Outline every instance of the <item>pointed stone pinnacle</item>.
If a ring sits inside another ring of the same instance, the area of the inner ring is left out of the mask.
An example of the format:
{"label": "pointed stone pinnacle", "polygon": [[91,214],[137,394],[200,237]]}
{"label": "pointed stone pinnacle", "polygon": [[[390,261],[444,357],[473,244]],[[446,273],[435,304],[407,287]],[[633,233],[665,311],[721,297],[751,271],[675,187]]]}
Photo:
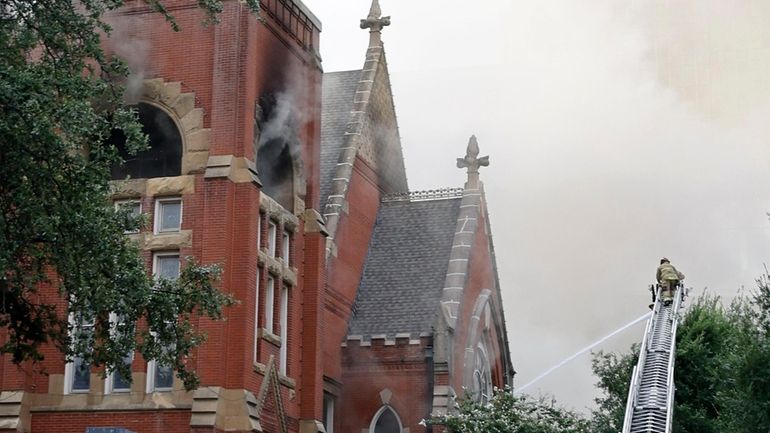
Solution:
{"label": "pointed stone pinnacle", "polygon": [[371,32],[380,32],[383,27],[390,25],[390,17],[381,17],[381,12],[380,5],[378,0],[373,0],[367,18],[360,21],[360,26],[363,30],[369,28]]}
{"label": "pointed stone pinnacle", "polygon": [[465,157],[461,158],[457,158],[457,168],[467,168],[468,180],[467,185],[474,187],[478,185],[478,170],[480,167],[489,165],[489,156],[484,156],[478,159],[479,151],[479,147],[475,135],[472,135],[469,140]]}

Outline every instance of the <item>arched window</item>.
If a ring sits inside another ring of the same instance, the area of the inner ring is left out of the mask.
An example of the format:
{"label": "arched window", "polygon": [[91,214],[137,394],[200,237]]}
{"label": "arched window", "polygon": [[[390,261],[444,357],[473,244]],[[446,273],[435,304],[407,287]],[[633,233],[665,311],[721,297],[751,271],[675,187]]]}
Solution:
{"label": "arched window", "polygon": [[376,414],[372,422],[369,432],[372,433],[401,433],[402,427],[399,417],[390,406],[383,406]]}
{"label": "arched window", "polygon": [[286,209],[293,210],[294,190],[294,158],[299,156],[295,155],[299,150],[298,126],[297,115],[289,97],[282,94],[269,94],[260,98],[259,105],[261,112],[261,121],[258,122],[259,138],[257,145],[257,171],[262,183],[262,190]]}
{"label": "arched window", "polygon": [[492,384],[489,360],[486,349],[483,343],[480,340],[475,352],[475,359],[473,375],[473,396],[474,400],[481,403],[488,403],[492,397]]}
{"label": "arched window", "polygon": [[148,137],[149,149],[131,155],[126,151],[124,134],[120,131],[115,130],[110,138],[110,143],[116,146],[125,163],[112,168],[112,178],[116,180],[123,179],[129,176],[133,178],[147,178],[173,176],[179,176],[181,172],[183,146],[180,132],[174,120],[163,110],[153,105],[145,103],[138,103],[137,108],[139,121],[142,125],[142,130]]}

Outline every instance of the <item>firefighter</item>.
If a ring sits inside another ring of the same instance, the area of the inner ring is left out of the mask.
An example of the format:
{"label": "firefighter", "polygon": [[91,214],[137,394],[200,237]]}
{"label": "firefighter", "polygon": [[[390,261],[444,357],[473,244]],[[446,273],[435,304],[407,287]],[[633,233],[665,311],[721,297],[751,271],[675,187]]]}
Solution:
{"label": "firefighter", "polygon": [[677,285],[686,277],[674,267],[667,258],[663,257],[660,261],[660,265],[657,269],[656,276],[658,283],[662,288],[662,296],[665,304],[670,304],[673,298]]}

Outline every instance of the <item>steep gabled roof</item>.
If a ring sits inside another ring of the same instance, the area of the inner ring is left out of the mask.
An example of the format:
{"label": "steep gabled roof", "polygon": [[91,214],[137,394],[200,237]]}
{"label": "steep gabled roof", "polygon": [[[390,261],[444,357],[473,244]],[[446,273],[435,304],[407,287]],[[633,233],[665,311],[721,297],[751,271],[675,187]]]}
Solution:
{"label": "steep gabled roof", "polygon": [[330,192],[332,180],[340,155],[340,150],[345,140],[344,132],[351,115],[355,93],[361,74],[360,70],[345,71],[328,73],[323,74],[322,93],[321,138],[320,185],[320,194],[321,210],[325,207]]}
{"label": "steep gabled roof", "polygon": [[397,333],[409,333],[415,336],[423,332],[431,332],[438,312],[461,199],[456,197],[422,201],[384,201],[380,207],[353,313],[349,323],[349,335],[368,336],[382,334],[392,337]]}

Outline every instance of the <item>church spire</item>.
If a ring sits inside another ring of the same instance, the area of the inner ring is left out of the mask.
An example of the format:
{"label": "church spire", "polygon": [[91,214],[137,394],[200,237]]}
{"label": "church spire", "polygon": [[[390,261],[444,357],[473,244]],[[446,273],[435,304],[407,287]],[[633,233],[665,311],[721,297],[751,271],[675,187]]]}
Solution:
{"label": "church spire", "polygon": [[489,156],[485,156],[478,158],[479,152],[479,147],[475,135],[472,135],[469,140],[468,145],[466,150],[466,154],[464,158],[457,158],[457,168],[467,168],[467,180],[465,188],[476,189],[479,187],[479,169],[480,167],[489,165]]}
{"label": "church spire", "polygon": [[382,17],[381,15],[381,11],[378,0],[373,0],[370,9],[369,13],[366,19],[361,19],[360,26],[363,29],[370,29],[370,40],[369,47],[380,46],[381,38],[380,40],[381,31],[384,27],[390,25],[390,16]]}

